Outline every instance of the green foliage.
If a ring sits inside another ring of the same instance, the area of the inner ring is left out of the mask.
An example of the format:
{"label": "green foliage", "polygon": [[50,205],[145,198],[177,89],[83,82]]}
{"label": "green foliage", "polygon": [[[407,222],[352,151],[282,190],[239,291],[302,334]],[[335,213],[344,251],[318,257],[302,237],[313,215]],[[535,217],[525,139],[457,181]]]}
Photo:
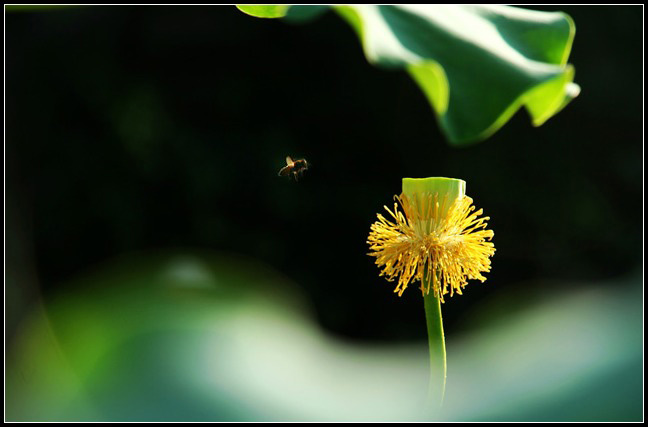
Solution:
{"label": "green foliage", "polygon": [[448,340],[449,374],[444,409],[439,416],[423,404],[427,365],[424,346],[414,344],[389,346],[340,340],[323,332],[301,298],[299,288],[280,273],[255,260],[217,253],[175,252],[123,256],[68,282],[27,316],[6,355],[6,420],[15,422],[228,421],[512,421],[639,421],[642,416],[642,297],[641,274],[583,291],[569,281],[554,285],[563,292],[546,292],[529,299],[528,282],[519,282],[519,291],[482,300],[476,311],[465,316],[471,332]]}
{"label": "green foliage", "polygon": [[[442,129],[452,144],[461,145],[485,139],[502,127],[521,106],[525,106],[531,116],[533,125],[539,126],[563,108],[581,90],[573,82],[574,68],[567,63],[575,31],[574,23],[566,14],[558,12],[540,12],[504,6],[482,5],[418,5],[398,6],[344,5],[333,7],[354,29],[361,41],[365,55],[370,63],[380,67],[406,69],[422,90],[435,111]],[[245,13],[268,18],[278,16],[272,6],[264,6]],[[310,6],[296,6],[281,12],[288,18],[304,14],[303,9]]]}

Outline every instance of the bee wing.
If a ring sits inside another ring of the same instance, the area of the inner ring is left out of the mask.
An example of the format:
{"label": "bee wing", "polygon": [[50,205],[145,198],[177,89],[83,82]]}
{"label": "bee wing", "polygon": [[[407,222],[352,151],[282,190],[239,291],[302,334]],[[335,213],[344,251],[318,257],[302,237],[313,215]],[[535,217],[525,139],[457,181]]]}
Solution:
{"label": "bee wing", "polygon": [[286,160],[287,165],[291,165],[293,162],[292,158],[289,155],[288,157],[287,155]]}
{"label": "bee wing", "polygon": [[285,176],[289,174],[290,172],[291,167],[290,166],[286,166],[279,170],[278,176]]}

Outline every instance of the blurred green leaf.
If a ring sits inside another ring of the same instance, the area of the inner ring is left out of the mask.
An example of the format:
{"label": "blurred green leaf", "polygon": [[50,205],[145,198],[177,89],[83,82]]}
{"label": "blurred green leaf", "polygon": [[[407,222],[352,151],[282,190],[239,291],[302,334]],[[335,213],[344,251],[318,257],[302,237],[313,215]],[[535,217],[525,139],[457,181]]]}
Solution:
{"label": "blurred green leaf", "polygon": [[473,331],[448,338],[448,385],[443,413],[432,413],[423,405],[427,383],[427,347],[424,342],[395,346],[344,341],[323,332],[300,300],[297,289],[280,274],[256,260],[225,255],[187,252],[123,257],[63,285],[59,293],[26,317],[6,356],[7,421],[341,421],[639,421],[642,414],[642,290],[639,274],[615,282],[613,288],[601,282],[584,290],[566,281],[531,299],[520,282],[520,292],[483,300],[477,311],[465,313]]}
{"label": "blurred green leaf", "polygon": [[[402,5],[396,6],[345,5],[333,7],[354,29],[361,41],[365,55],[370,63],[380,67],[406,69],[421,88],[435,111],[442,129],[452,144],[461,145],[485,139],[502,127],[521,106],[525,106],[531,116],[533,126],[539,126],[558,112],[579,93],[579,87],[573,83],[574,68],[567,63],[575,31],[574,23],[569,16],[560,12],[541,12],[505,6],[485,5]],[[265,10],[247,13],[262,17],[272,17],[272,6],[264,6]],[[311,6],[294,6],[289,11],[306,8]]]}

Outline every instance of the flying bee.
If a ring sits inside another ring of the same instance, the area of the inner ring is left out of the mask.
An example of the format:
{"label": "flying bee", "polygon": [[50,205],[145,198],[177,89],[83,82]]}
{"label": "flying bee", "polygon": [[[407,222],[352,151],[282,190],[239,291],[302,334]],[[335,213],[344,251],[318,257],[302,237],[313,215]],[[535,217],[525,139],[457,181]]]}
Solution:
{"label": "flying bee", "polygon": [[280,176],[286,176],[292,174],[296,181],[298,181],[298,176],[308,169],[309,163],[304,159],[293,160],[290,156],[286,156],[286,161],[287,165],[280,170],[278,174]]}

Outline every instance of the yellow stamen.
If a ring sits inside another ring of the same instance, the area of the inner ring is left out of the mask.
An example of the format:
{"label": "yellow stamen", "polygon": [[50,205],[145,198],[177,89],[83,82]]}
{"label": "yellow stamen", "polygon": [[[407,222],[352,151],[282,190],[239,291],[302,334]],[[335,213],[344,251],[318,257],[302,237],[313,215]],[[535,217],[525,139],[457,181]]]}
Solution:
{"label": "yellow stamen", "polygon": [[490,241],[494,235],[493,230],[486,230],[488,217],[481,217],[483,210],[475,210],[470,197],[460,197],[448,208],[448,196],[440,197],[438,193],[420,193],[410,197],[404,194],[394,197],[400,203],[403,212],[399,211],[398,203],[394,203],[393,211],[385,206],[394,221],[387,220],[382,214],[377,214],[378,220],[372,226],[367,242],[371,251],[368,255],[376,257],[376,264],[383,269],[380,274],[390,282],[399,279],[394,292],[401,296],[409,283],[419,281],[421,290],[424,296],[432,290],[435,296],[443,302],[443,295],[459,293],[469,280],[487,280],[481,273],[490,271],[490,258],[495,252],[494,244]]}

